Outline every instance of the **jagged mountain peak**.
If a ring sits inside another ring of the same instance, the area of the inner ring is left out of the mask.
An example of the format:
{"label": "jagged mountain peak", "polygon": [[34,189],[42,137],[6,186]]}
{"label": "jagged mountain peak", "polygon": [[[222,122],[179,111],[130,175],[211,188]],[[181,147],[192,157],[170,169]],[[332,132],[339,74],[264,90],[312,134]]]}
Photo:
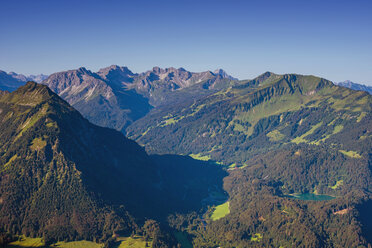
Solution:
{"label": "jagged mountain peak", "polygon": [[[75,69],[67,70],[51,74],[48,78],[43,81],[43,85],[46,82],[53,80],[60,80],[67,77],[70,78],[80,78],[84,76],[87,76],[98,77],[96,74],[89,70],[84,67],[79,67],[81,68]],[[51,87],[51,88],[53,91],[55,90]]]}
{"label": "jagged mountain peak", "polygon": [[117,71],[128,72],[129,74],[133,74],[133,72],[126,66],[110,65],[112,66],[104,67],[106,68],[102,68],[96,73],[98,74],[102,74],[112,71]]}
{"label": "jagged mountain peak", "polygon": [[219,75],[223,78],[227,78],[233,80],[238,80],[238,79],[230,75],[224,70],[220,68],[218,69],[217,69],[214,71],[213,72],[214,74]]}
{"label": "jagged mountain peak", "polygon": [[188,71],[182,68],[182,69],[180,68],[178,69],[174,67],[160,68],[162,67],[155,66],[149,71],[143,73],[147,74],[150,73],[154,73],[158,75],[160,74],[171,73],[173,72],[174,73],[180,74],[185,73],[189,73]]}
{"label": "jagged mountain peak", "polygon": [[9,72],[9,76],[10,75],[14,78],[19,79],[17,80],[23,81],[25,82],[29,80],[29,78],[22,74],[18,74],[14,72]]}
{"label": "jagged mountain peak", "polygon": [[104,68],[100,69],[97,73],[102,79],[107,81],[110,84],[119,85],[131,82],[133,82],[133,78],[136,74],[133,73],[128,67],[124,66],[123,67],[116,65],[111,65],[111,66]]}
{"label": "jagged mountain peak", "polygon": [[190,86],[196,83],[199,83],[206,80],[211,79],[218,76],[219,78],[224,79],[237,80],[237,79],[227,74],[224,70],[220,69],[214,71],[214,72],[210,71],[196,72],[191,72],[183,68],[179,68],[171,67],[163,68],[156,66],[150,70],[140,74],[139,75],[143,77],[147,77],[148,80],[153,81],[158,81],[160,80],[165,81],[169,81],[173,82],[182,88]]}
{"label": "jagged mountain peak", "polygon": [[79,67],[81,68],[76,69],[59,72],[51,74],[48,78],[43,81],[42,80],[42,84],[47,84],[50,89],[58,94],[62,94],[66,90],[70,91],[71,90],[76,93],[80,92],[84,89],[87,84],[94,88],[94,85],[102,84],[102,81],[99,75],[89,70],[84,67]]}
{"label": "jagged mountain peak", "polygon": [[88,73],[86,74],[91,73],[91,71],[86,69],[85,67],[81,67],[77,69],[76,72],[81,73]]}

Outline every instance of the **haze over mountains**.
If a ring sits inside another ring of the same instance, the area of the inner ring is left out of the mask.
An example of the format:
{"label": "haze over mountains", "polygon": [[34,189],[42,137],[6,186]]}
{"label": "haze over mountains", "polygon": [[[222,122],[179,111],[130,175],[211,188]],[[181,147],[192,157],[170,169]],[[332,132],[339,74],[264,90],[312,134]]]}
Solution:
{"label": "haze over mountains", "polygon": [[[328,80],[314,76],[266,72],[251,80],[237,80],[222,70],[193,73],[181,68],[155,68],[139,74],[131,72],[127,67],[111,66],[95,72],[82,68],[52,74],[40,84],[30,82],[11,93],[0,91],[0,153],[0,221],[6,230],[13,233],[42,237],[52,243],[60,239],[72,240],[86,239],[104,242],[110,247],[117,236],[129,237],[130,233],[146,236],[150,232],[149,223],[158,231],[151,235],[152,247],[190,247],[368,247],[371,243],[370,208],[372,204],[372,174],[371,170],[372,138],[372,96],[364,91],[358,91],[336,85]],[[303,195],[326,196],[328,200],[320,201],[294,199]],[[10,79],[8,86],[22,81],[5,73],[4,78]],[[147,222],[148,218],[155,219],[157,224]]]}
{"label": "haze over mountains", "polygon": [[[126,209],[113,210],[112,206],[107,206],[107,201],[113,201],[113,196],[118,193],[131,204],[136,202],[136,192],[128,190],[136,185],[136,191],[141,191],[137,184],[139,179],[144,180],[140,185],[148,185],[147,189],[151,189],[150,185],[154,182],[155,178],[151,176],[153,169],[152,163],[143,150],[134,142],[127,139],[117,131],[99,127],[93,125],[86,120],[75,110],[45,86],[29,82],[12,93],[2,94],[0,99],[1,117],[1,180],[0,194],[1,198],[1,207],[0,222],[8,230],[19,230],[33,236],[48,235],[52,236],[59,232],[60,238],[76,236],[85,237],[95,236],[98,230],[103,238],[105,230],[103,226],[107,219],[115,216],[116,220],[113,224],[123,231],[128,228],[133,229],[133,223],[127,212],[130,207],[126,204]],[[123,185],[109,183],[117,175]],[[89,229],[95,225],[99,228]],[[134,205],[143,205],[138,203]]]}
{"label": "haze over mountains", "polygon": [[349,88],[351,89],[365,91],[369,93],[370,94],[372,94],[372,86],[362,85],[364,84],[358,84],[351,81],[349,80],[345,80],[347,81],[337,83],[337,85]]}
{"label": "haze over mountains", "polygon": [[49,76],[43,74],[26,76],[24,75],[13,72],[6,73],[5,71],[0,71],[0,90],[14,91],[16,89],[20,86],[25,84],[28,81],[33,81],[39,83],[46,79]]}

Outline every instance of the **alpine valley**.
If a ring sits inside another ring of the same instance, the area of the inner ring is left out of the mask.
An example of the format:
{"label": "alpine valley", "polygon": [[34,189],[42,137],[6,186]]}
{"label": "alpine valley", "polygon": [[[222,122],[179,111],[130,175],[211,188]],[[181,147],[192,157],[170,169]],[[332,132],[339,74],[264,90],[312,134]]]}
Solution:
{"label": "alpine valley", "polygon": [[0,73],[0,100],[0,244],[11,247],[43,246],[52,247],[290,247],[372,247],[372,97],[369,93],[340,86],[325,79],[314,76],[293,74],[280,75],[266,72],[251,80],[238,80],[221,69],[197,73],[180,68],[155,68],[142,73],[134,73],[126,67],[111,66],[95,72],[82,68],[52,74],[45,79],[42,74],[36,78],[42,83],[28,82],[31,78],[22,78],[18,74]]}

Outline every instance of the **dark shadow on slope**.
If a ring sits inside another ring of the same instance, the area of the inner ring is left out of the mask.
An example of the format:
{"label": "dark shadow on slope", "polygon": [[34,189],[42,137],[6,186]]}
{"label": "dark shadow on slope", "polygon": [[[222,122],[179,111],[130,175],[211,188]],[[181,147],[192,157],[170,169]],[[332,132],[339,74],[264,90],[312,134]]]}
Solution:
{"label": "dark shadow on slope", "polygon": [[361,221],[362,227],[363,237],[365,237],[368,243],[371,244],[372,244],[372,217],[371,213],[372,207],[372,201],[371,199],[358,206],[358,210],[360,215],[359,218],[360,223]]}
{"label": "dark shadow on slope", "polygon": [[[132,119],[130,120],[134,121],[145,116],[153,107],[149,104],[149,100],[136,92],[135,90],[124,90],[120,89],[120,90],[117,89],[115,93],[118,97],[119,102],[119,106],[123,109],[127,109],[128,111],[128,116]],[[130,122],[121,129],[123,130],[120,130],[124,132],[125,128],[132,122]]]}
{"label": "dark shadow on slope", "polygon": [[227,196],[223,189],[223,178],[227,176],[227,172],[221,166],[211,162],[195,160],[188,156],[172,155],[151,155],[151,159],[155,162],[160,180],[156,187],[160,190],[161,194],[158,198],[158,202],[159,210],[157,216],[152,216],[163,219],[170,214],[179,213],[188,213],[193,211],[200,212],[209,205],[217,204],[221,201],[226,200]]}

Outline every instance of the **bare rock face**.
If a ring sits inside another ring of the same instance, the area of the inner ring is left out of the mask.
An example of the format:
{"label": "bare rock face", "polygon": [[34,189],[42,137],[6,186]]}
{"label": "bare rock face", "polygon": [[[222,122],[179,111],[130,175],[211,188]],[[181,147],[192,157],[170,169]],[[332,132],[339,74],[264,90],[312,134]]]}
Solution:
{"label": "bare rock face", "polygon": [[59,95],[71,104],[73,105],[82,100],[88,101],[93,96],[102,93],[102,97],[106,100],[110,101],[109,100],[114,97],[113,93],[110,87],[96,74],[82,67],[76,70],[71,70],[63,72],[53,74],[43,81],[43,84],[46,84],[53,91]]}
{"label": "bare rock face", "polygon": [[126,67],[122,67],[115,65],[100,69],[97,73],[92,72],[83,67],[78,69],[55,73],[42,82],[82,113],[84,116],[97,125],[114,128],[121,131],[125,131],[126,127],[138,119],[146,115],[152,108],[214,93],[218,89],[227,87],[233,78],[223,71],[219,69],[216,73],[209,71],[197,73],[187,71],[182,68],[177,69],[172,67],[163,69],[164,68],[155,67],[151,70],[140,74],[134,73]]}
{"label": "bare rock face", "polygon": [[122,67],[115,65],[113,65],[108,67],[100,69],[97,73],[101,78],[107,82],[110,86],[115,87],[122,87],[133,82],[135,77],[139,74],[135,74],[126,67]]}
{"label": "bare rock face", "polygon": [[167,88],[173,91],[174,90],[186,88],[196,84],[200,83],[209,79],[216,78],[216,74],[209,71],[197,73],[187,71],[182,68],[177,69],[172,67],[163,69],[155,66],[152,70],[142,73],[138,77],[136,81],[140,82],[137,87],[140,89],[166,88]]}
{"label": "bare rock face", "polygon": [[231,81],[235,81],[237,80],[226,74],[215,73],[210,71],[200,72],[190,72],[181,67],[177,69],[172,67],[168,68],[164,68],[154,67],[153,69],[138,75],[131,86],[136,89],[136,91],[148,98],[151,105],[156,107],[177,102],[177,100],[182,101],[192,98],[196,98],[210,94],[215,92],[216,89],[224,88],[230,85]]}
{"label": "bare rock face", "polygon": [[53,91],[59,95],[83,114],[87,118],[95,124],[121,130],[132,122],[135,118],[136,113],[133,113],[131,106],[123,106],[119,98],[123,97],[120,91],[115,91],[108,83],[105,78],[82,67],[76,70],[71,70],[63,72],[55,73],[42,82],[42,83],[46,85]]}

